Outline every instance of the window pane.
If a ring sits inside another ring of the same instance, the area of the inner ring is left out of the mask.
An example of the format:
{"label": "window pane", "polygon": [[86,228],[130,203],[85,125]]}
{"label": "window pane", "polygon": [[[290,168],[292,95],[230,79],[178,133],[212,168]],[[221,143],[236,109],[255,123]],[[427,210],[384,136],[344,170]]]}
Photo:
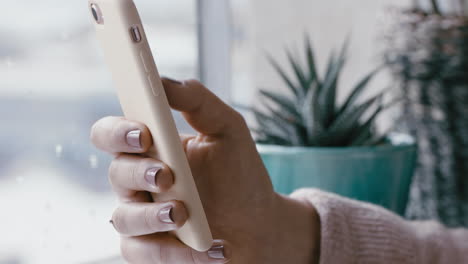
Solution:
{"label": "window pane", "polygon": [[[86,0],[47,0],[39,1],[17,0],[3,2],[0,14],[0,117],[2,131],[0,135],[0,206],[3,211],[0,229],[0,263],[84,263],[117,255],[119,249],[118,237],[108,222],[116,205],[115,199],[109,188],[106,175],[110,156],[99,152],[89,143],[89,129],[96,120],[107,115],[121,115],[111,78],[99,49]],[[134,0],[141,12],[156,60],[162,74],[176,78],[196,78],[198,68],[195,0]]]}

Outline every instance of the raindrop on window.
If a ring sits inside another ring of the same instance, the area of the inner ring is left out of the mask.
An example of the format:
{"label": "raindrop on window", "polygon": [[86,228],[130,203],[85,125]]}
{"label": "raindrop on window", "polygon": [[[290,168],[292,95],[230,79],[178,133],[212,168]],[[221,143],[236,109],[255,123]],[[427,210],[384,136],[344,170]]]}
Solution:
{"label": "raindrop on window", "polygon": [[69,242],[65,243],[64,248],[67,250],[73,249],[72,248],[71,244],[72,243]]}
{"label": "raindrop on window", "polygon": [[46,204],[44,206],[44,210],[47,212],[51,212],[52,211],[52,207],[50,203],[51,202],[46,202]]}
{"label": "raindrop on window", "polygon": [[94,155],[90,155],[89,158],[90,167],[93,169],[97,169],[99,164],[97,156],[93,154]]}
{"label": "raindrop on window", "polygon": [[64,32],[61,33],[61,37],[60,35],[62,41],[68,41],[70,39],[70,35],[69,33],[64,31]]}
{"label": "raindrop on window", "polygon": [[7,69],[11,68],[13,65],[12,59],[9,57],[8,56],[5,60],[5,62]]}
{"label": "raindrop on window", "polygon": [[63,150],[63,146],[59,144],[58,143],[55,147],[55,151],[57,158],[60,158],[62,156]]}
{"label": "raindrop on window", "polygon": [[16,177],[16,181],[19,185],[20,184],[24,182],[24,177],[20,176]]}
{"label": "raindrop on window", "polygon": [[88,215],[93,218],[96,218],[96,211],[93,209],[91,209],[88,211]]}

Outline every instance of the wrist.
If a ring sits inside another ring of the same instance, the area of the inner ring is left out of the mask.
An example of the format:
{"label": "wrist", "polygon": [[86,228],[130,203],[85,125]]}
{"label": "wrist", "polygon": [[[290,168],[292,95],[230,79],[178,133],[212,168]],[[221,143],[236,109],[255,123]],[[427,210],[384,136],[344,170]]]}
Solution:
{"label": "wrist", "polygon": [[280,230],[280,236],[279,241],[283,241],[282,245],[287,245],[288,249],[282,252],[291,252],[295,262],[289,262],[292,263],[319,263],[320,247],[320,218],[315,208],[310,204],[304,201],[297,200],[284,195],[276,194],[277,206],[277,210],[278,230]]}

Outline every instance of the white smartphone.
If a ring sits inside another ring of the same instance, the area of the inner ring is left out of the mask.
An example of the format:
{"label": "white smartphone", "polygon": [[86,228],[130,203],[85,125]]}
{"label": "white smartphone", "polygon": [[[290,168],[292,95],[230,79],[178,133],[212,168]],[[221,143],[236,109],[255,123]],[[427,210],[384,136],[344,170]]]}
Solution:
{"label": "white smartphone", "polygon": [[105,59],[111,71],[122,109],[126,118],[144,123],[152,133],[155,148],[146,153],[151,157],[155,157],[156,149],[160,159],[170,167],[175,177],[175,185],[166,193],[152,195],[155,201],[166,201],[176,199],[184,202],[190,217],[183,227],[173,233],[185,244],[198,251],[207,251],[212,245],[213,240],[202,204],[174,121],[158,71],[153,58],[137,8],[132,0],[89,0],[89,9],[96,27],[97,35],[103,49]]}

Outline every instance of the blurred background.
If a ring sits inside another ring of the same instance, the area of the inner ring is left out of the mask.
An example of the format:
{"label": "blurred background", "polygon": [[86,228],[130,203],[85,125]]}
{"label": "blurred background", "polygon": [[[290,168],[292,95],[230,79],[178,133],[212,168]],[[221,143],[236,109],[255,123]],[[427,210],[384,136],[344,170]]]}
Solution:
{"label": "blurred background", "polygon": [[[116,202],[107,182],[107,168],[111,157],[96,150],[89,142],[89,130],[94,122],[107,115],[121,115],[113,84],[95,37],[93,23],[85,0],[51,0],[35,1],[17,0],[4,2],[0,11],[0,179],[0,208],[2,212],[0,228],[0,264],[47,263],[118,263],[119,240],[109,221]],[[281,91],[285,86],[266,58],[266,54],[272,54],[280,64],[286,63],[285,48],[302,48],[305,33],[311,37],[319,65],[324,65],[330,51],[339,47],[350,36],[349,60],[341,80],[344,95],[350,87],[347,83],[353,83],[381,62],[383,24],[388,22],[387,11],[389,7],[406,8],[413,6],[415,1],[405,0],[328,0],[297,0],[293,1],[275,0],[134,0],[142,16],[161,75],[178,79],[199,78],[219,96],[233,105],[251,105],[256,103],[256,93],[259,86]],[[392,82],[392,74],[384,73],[374,80],[373,87],[378,90]],[[178,126],[182,132],[191,132],[177,114]],[[383,127],[392,118],[392,114],[380,121]]]}

